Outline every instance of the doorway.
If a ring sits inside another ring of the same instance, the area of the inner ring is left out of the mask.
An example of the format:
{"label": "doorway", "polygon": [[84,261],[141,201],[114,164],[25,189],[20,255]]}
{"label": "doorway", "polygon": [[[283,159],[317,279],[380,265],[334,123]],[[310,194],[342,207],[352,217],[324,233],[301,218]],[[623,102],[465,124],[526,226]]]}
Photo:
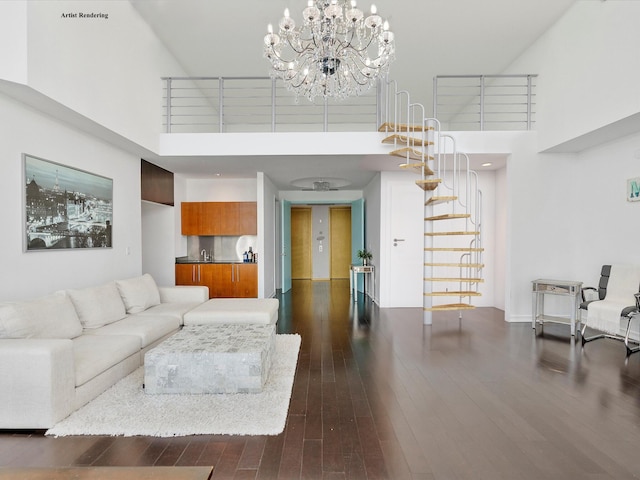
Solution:
{"label": "doorway", "polygon": [[291,279],[312,279],[312,257],[311,253],[312,243],[312,209],[309,207],[291,207]]}
{"label": "doorway", "polygon": [[351,251],[352,247],[351,242],[351,231],[352,227],[351,220],[351,206],[330,207],[330,279],[348,279],[351,262]]}

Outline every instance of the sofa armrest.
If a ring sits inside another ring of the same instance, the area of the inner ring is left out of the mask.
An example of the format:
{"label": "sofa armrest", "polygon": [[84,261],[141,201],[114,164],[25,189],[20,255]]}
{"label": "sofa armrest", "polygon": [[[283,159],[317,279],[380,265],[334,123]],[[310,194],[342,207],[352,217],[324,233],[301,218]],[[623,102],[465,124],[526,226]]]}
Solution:
{"label": "sofa armrest", "polygon": [[204,302],[209,300],[209,288],[206,286],[169,286],[167,287],[158,287],[160,294],[161,303],[177,303],[175,302],[187,303]]}
{"label": "sofa armrest", "polygon": [[73,410],[75,394],[75,378],[73,344],[71,339],[0,339],[0,346],[0,424],[1,429],[34,429],[49,428],[70,414]]}

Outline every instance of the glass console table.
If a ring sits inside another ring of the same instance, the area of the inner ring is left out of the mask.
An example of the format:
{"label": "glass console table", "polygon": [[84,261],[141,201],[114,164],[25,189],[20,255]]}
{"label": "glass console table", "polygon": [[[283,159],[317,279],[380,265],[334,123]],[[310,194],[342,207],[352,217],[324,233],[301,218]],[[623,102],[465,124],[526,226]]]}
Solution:
{"label": "glass console table", "polygon": [[[355,302],[357,302],[357,294],[358,290],[357,286],[358,280],[358,274],[368,274],[372,276],[373,284],[375,289],[375,270],[373,265],[350,265],[350,295],[353,296]],[[364,294],[368,296],[366,278],[365,276],[364,283]]]}
{"label": "glass console table", "polygon": [[[535,330],[537,323],[544,324],[544,321],[569,324],[571,329],[571,335],[575,337],[577,323],[579,328],[578,310],[580,305],[582,282],[546,279],[538,279],[532,281],[533,289],[533,303],[532,326]],[[547,315],[544,314],[544,298],[546,294],[565,296],[569,298],[571,302],[571,313],[569,318]]]}

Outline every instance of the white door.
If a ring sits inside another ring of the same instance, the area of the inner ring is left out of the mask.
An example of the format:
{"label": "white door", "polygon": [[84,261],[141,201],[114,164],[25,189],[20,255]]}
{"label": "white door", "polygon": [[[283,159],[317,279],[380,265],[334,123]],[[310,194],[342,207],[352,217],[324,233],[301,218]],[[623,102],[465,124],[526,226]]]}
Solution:
{"label": "white door", "polygon": [[387,245],[386,280],[387,297],[384,306],[391,307],[423,307],[423,298],[424,206],[424,191],[412,181],[389,181],[387,185],[386,220],[388,227],[384,229],[386,238],[382,238],[380,242]]}

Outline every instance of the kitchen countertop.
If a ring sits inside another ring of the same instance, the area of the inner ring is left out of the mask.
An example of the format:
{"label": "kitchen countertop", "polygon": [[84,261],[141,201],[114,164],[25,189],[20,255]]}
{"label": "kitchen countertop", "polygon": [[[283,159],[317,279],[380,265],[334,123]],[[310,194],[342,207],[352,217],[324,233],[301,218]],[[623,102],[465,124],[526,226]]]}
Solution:
{"label": "kitchen countertop", "polygon": [[258,262],[244,262],[240,260],[207,260],[207,261],[195,259],[191,259],[183,257],[177,257],[175,263],[178,264],[233,264],[254,263]]}

